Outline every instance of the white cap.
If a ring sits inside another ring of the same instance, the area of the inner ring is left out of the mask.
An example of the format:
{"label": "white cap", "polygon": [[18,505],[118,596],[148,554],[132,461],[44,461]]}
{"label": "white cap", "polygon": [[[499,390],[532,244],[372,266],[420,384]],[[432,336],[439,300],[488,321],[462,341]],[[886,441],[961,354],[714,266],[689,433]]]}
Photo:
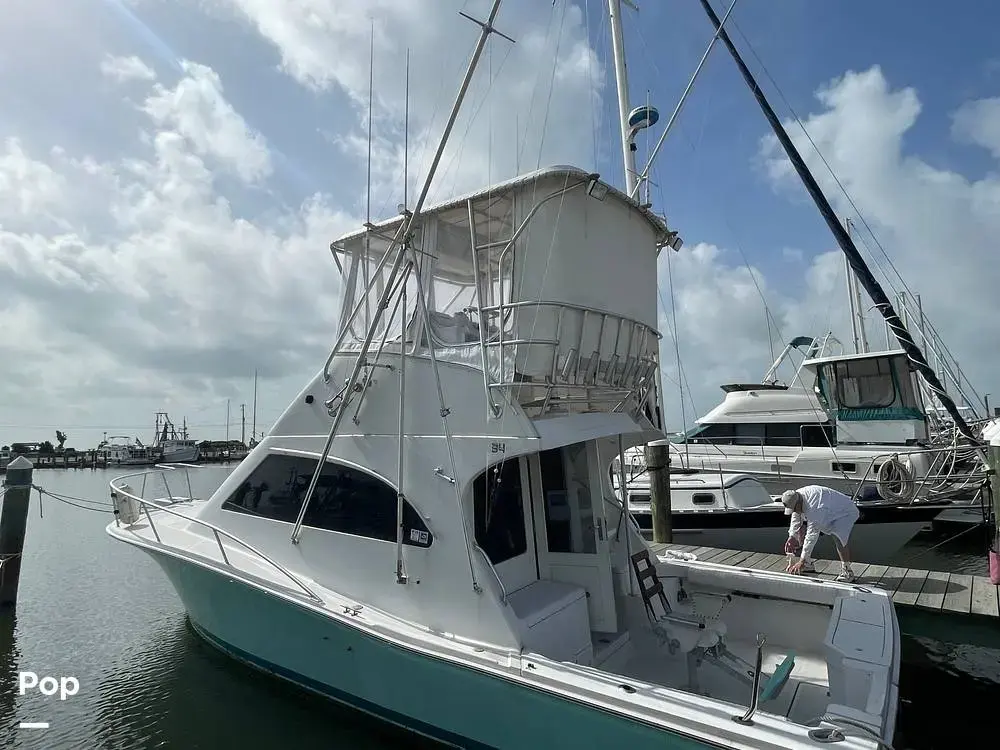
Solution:
{"label": "white cap", "polygon": [[781,497],[781,501],[784,506],[784,515],[790,515],[793,513],[794,506],[799,502],[800,496],[796,490],[786,490]]}

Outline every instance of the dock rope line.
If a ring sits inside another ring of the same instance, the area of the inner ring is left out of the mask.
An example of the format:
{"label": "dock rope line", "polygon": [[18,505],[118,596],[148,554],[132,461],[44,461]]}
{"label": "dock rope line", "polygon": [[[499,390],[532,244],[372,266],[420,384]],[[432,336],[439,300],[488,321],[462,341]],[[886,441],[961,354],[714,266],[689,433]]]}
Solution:
{"label": "dock rope line", "polygon": [[33,485],[30,486],[39,493],[40,509],[41,512],[41,498],[46,495],[58,501],[71,506],[85,510],[103,513],[112,513],[112,504],[109,502],[77,497],[60,493],[50,491],[38,485]]}

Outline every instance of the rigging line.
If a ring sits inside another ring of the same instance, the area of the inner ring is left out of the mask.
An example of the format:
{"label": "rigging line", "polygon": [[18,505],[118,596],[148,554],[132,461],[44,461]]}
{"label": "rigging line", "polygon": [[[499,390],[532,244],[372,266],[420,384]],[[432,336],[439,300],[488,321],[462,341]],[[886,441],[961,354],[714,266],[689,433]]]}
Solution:
{"label": "rigging line", "polygon": [[551,111],[551,103],[554,90],[554,81],[559,64],[559,57],[565,26],[566,9],[570,3],[563,3],[558,35],[557,36],[550,79],[541,128],[541,136],[539,140],[538,153],[535,168],[540,168],[542,154],[544,147],[548,118]]}
{"label": "rigging line", "polygon": [[734,21],[733,26],[758,63],[762,71],[771,83],[807,139],[827,169],[878,247],[903,286],[904,290],[913,295],[903,278],[861,211],[844,185],[818,146],[812,138],[806,127],[757,53],[753,45]]}
{"label": "rigging line", "polygon": [[[588,109],[591,121],[592,157],[592,169],[598,172],[598,152],[597,119],[597,115],[593,101],[589,101]],[[590,0],[585,0],[584,5],[585,31],[588,42],[588,46],[592,43],[590,11]],[[592,92],[597,92],[596,78],[594,68],[594,55],[588,53],[588,79]]]}
{"label": "rigging line", "polygon": [[755,79],[736,48],[727,32],[719,27],[717,17],[708,0],[699,0],[715,29],[720,30],[721,38],[774,134],[777,138],[805,188],[859,279],[876,303],[884,305],[883,316],[887,325],[891,328],[902,348],[913,361],[914,367],[932,390],[936,391],[956,426],[969,441],[976,446],[977,454],[984,464],[990,464],[980,441],[972,431],[917,345],[849,235],[835,214],[828,200],[805,163]]}
{"label": "rigging line", "polygon": [[[453,152],[442,170],[440,179],[443,180],[461,159],[464,154],[464,150],[467,143],[469,134],[481,110],[488,100],[492,103],[491,93],[499,76],[511,53],[512,48],[508,46],[495,74],[491,71],[488,85],[480,100],[472,110],[462,137],[458,141],[460,145],[457,151]],[[492,56],[488,59],[492,67]],[[493,121],[490,117],[490,127]],[[492,47],[488,50],[492,53]]]}
{"label": "rigging line", "polygon": [[[677,324],[677,319],[674,294],[673,278],[671,258],[671,252],[669,248],[667,250],[667,270],[669,294],[671,306],[671,314],[673,330],[673,336],[675,348],[675,355],[679,376],[682,372],[682,368],[680,354],[680,348]],[[683,389],[679,389],[680,402],[682,425],[682,430],[686,433],[687,429],[686,416],[686,412],[684,406]]]}
{"label": "rigging line", "polygon": [[[771,312],[770,307],[759,285],[751,267],[748,258],[742,248],[742,243],[737,242],[736,247],[741,256],[764,306],[766,315],[770,317],[783,341],[785,336],[780,325]],[[811,405],[813,415],[822,421],[829,421],[829,415],[823,410]],[[794,378],[802,389],[808,391],[805,382],[802,377],[801,368],[795,370]],[[721,214],[725,224],[734,235],[739,234],[732,225],[727,213],[723,210]],[[698,154],[698,147],[688,134],[682,131],[687,142],[693,153]],[[665,203],[661,180],[656,180],[661,204]],[[840,463],[835,445],[828,444],[836,461]],[[842,467],[841,469],[842,478],[850,479]],[[828,318],[831,317],[832,301],[828,310]],[[694,407],[694,399],[691,395],[692,406]],[[688,381],[688,388],[690,397],[690,385]],[[654,168],[658,170],[659,165]]]}
{"label": "rigging line", "polygon": [[[539,79],[541,74],[541,70],[536,68],[536,73],[531,95],[529,101],[528,111],[525,120],[525,138],[517,152],[516,160],[518,164],[522,163],[524,147],[527,141],[528,124],[531,120],[532,111],[534,107],[535,94],[538,88]],[[555,3],[550,8],[550,14],[546,29],[546,33],[544,39],[548,42],[552,29],[552,25],[555,13]]]}

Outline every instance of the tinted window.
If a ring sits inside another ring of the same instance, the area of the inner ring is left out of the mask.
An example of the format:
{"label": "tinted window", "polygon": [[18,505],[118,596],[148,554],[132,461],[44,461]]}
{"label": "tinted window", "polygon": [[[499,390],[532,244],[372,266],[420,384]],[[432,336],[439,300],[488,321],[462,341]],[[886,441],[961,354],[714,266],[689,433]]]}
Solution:
{"label": "tinted window", "polygon": [[474,499],[475,539],[492,563],[496,565],[526,552],[528,548],[526,534],[519,459],[509,459],[489,468],[475,480],[473,485]]}
{"label": "tinted window", "polygon": [[734,425],[735,429],[735,436],[733,443],[737,445],[763,445],[765,436],[765,429],[764,424],[741,424]]}
{"label": "tinted window", "polygon": [[[318,482],[303,521],[306,526],[391,542],[396,542],[397,494],[395,489],[378,478],[352,468],[327,462]],[[313,458],[269,454],[221,507],[226,510],[250,514],[289,523],[295,522],[317,463]],[[425,524],[410,504],[403,501],[403,543],[423,547],[431,546],[432,537]]]}
{"label": "tinted window", "polygon": [[727,444],[732,442],[732,438],[735,432],[734,425],[725,423],[712,423],[706,425],[700,430],[692,436],[691,440],[696,443],[701,442],[720,443]]}
{"label": "tinted window", "polygon": [[801,425],[797,423],[768,423],[765,425],[766,443],[770,445],[781,446],[798,446],[800,443],[800,431]]}
{"label": "tinted window", "polygon": [[821,447],[832,446],[836,444],[836,436],[834,427],[829,424],[823,424],[821,425],[804,425],[802,429],[802,445],[805,447]]}

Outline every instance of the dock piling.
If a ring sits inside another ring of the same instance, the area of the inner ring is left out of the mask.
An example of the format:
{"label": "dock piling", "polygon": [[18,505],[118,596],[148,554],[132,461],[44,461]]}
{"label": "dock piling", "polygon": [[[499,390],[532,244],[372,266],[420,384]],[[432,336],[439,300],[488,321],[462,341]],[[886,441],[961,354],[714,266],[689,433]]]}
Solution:
{"label": "dock piling", "polygon": [[646,467],[650,480],[650,502],[652,517],[654,542],[661,543],[668,543],[672,541],[671,503],[670,488],[669,448],[666,443],[650,443],[645,446],[645,457]]}
{"label": "dock piling", "polygon": [[4,494],[0,503],[0,608],[16,608],[17,595],[21,565],[21,556],[24,542],[32,482],[33,464],[27,459],[20,455],[8,465],[4,485]]}

